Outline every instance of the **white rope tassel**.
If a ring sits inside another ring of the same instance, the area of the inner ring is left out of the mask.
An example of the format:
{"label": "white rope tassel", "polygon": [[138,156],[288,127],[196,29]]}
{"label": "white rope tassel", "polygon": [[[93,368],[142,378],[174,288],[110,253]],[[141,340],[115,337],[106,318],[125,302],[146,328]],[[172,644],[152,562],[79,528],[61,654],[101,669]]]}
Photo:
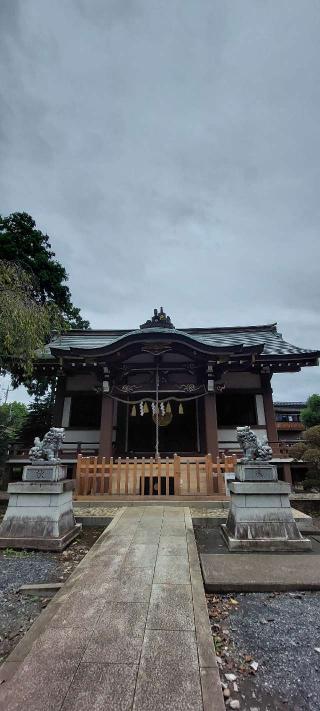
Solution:
{"label": "white rope tassel", "polygon": [[140,414],[140,416],[143,416],[144,415],[143,402],[142,400],[139,404]]}

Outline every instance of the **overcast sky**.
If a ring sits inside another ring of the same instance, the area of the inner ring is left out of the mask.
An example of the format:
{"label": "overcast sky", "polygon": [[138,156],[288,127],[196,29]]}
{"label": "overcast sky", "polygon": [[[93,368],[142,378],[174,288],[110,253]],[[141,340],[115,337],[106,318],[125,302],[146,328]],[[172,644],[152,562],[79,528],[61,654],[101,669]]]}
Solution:
{"label": "overcast sky", "polygon": [[[136,327],[152,314],[153,308],[163,305],[177,327],[256,324],[277,321],[284,338],[303,347],[319,348],[320,178],[320,1],[316,0],[68,0],[0,0],[1,105],[1,212],[27,211],[50,237],[57,256],[68,270],[73,300],[94,327]],[[274,376],[273,385],[276,399],[303,399],[320,389],[318,368],[306,368],[302,374]]]}

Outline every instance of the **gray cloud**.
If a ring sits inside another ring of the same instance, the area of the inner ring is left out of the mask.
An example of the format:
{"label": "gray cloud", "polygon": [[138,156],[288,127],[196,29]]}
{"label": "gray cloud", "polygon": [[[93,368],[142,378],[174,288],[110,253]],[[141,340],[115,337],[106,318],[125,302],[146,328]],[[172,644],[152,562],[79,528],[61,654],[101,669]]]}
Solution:
{"label": "gray cloud", "polygon": [[[319,250],[320,119],[319,47],[320,13],[317,0],[256,1],[176,0],[76,0],[66,3],[53,3],[48,0],[1,1],[1,105],[0,132],[2,213],[26,209],[51,237],[55,251],[68,270],[74,301],[97,327],[134,327],[148,317],[154,307],[163,304],[178,326],[251,324],[277,321],[286,339],[302,346],[319,347]],[[274,377],[275,397],[303,398],[320,388],[317,368],[298,375]]]}

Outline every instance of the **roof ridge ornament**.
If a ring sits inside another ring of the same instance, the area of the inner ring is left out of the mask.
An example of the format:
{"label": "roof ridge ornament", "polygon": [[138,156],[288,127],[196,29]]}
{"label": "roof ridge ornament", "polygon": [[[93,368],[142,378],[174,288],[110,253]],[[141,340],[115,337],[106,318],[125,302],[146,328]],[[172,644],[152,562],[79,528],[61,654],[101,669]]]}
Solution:
{"label": "roof ridge ornament", "polygon": [[171,321],[170,317],[164,312],[163,307],[160,307],[160,311],[154,308],[154,314],[151,319],[147,320],[144,324],[140,325],[140,329],[143,329],[159,327],[164,328],[173,329],[175,328]]}

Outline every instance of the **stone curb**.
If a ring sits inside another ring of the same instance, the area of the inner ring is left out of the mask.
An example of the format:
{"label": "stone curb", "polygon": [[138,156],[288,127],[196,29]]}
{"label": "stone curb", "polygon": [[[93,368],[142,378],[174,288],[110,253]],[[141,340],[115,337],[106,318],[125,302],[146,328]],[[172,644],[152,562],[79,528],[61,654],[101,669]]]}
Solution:
{"label": "stone curb", "polygon": [[225,711],[225,706],[222,691],[220,677],[215,654],[214,649],[203,583],[191,516],[189,508],[185,508],[185,520],[190,572],[196,634],[203,705],[203,711]]}

